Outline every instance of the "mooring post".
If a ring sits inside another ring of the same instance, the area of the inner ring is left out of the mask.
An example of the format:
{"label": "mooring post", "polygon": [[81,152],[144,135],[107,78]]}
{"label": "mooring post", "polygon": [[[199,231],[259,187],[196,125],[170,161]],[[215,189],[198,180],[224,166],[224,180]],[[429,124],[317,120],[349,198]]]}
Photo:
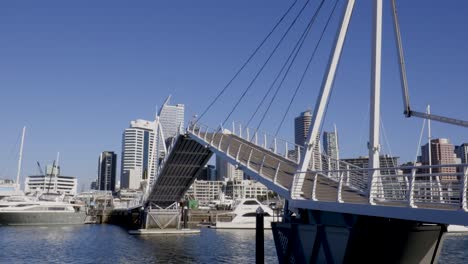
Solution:
{"label": "mooring post", "polygon": [[139,217],[139,224],[141,229],[146,229],[147,227],[147,223],[146,218],[148,213],[147,210],[146,211],[144,207],[142,207],[140,208]]}
{"label": "mooring post", "polygon": [[183,228],[186,229],[188,228],[188,208],[186,204],[183,208]]}
{"label": "mooring post", "polygon": [[263,208],[259,207],[256,211],[256,263],[259,264],[263,264],[264,262],[264,213]]}

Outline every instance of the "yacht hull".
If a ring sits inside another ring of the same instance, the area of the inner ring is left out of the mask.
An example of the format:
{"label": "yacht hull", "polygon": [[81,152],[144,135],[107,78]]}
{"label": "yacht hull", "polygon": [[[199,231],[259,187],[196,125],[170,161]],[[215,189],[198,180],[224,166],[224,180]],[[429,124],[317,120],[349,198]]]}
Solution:
{"label": "yacht hull", "polygon": [[23,226],[38,225],[73,225],[84,224],[86,216],[85,212],[0,212],[0,225],[19,225]]}
{"label": "yacht hull", "polygon": [[468,226],[452,225],[448,225],[447,230],[450,233],[464,233],[468,232]]}

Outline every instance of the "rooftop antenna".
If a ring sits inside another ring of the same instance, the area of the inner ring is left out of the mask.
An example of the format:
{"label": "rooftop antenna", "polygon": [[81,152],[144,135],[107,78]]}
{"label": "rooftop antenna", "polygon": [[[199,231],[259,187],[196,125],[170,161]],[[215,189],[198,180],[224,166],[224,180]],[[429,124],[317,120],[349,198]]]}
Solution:
{"label": "rooftop antenna", "polygon": [[26,127],[24,126],[22,130],[22,135],[20,147],[20,151],[19,156],[17,173],[16,180],[16,191],[19,191],[20,189],[20,176],[22,163],[23,149],[24,144],[25,132]]}

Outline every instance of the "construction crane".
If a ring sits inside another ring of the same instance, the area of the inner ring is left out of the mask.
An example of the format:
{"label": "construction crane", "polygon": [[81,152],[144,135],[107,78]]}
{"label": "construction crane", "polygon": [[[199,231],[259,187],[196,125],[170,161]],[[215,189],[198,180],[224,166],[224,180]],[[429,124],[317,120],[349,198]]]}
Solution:
{"label": "construction crane", "polygon": [[45,175],[43,171],[39,162],[37,160],[37,164],[39,171],[40,175],[46,176]]}
{"label": "construction crane", "polygon": [[445,123],[459,126],[468,127],[468,121],[466,121],[448,117],[421,112],[411,110],[410,106],[410,102],[408,88],[408,84],[406,74],[405,64],[399,24],[398,20],[398,16],[396,6],[396,0],[392,0],[393,22],[394,22],[395,38],[397,47],[399,62],[400,77],[403,97],[404,111],[404,115],[409,118],[413,116]]}

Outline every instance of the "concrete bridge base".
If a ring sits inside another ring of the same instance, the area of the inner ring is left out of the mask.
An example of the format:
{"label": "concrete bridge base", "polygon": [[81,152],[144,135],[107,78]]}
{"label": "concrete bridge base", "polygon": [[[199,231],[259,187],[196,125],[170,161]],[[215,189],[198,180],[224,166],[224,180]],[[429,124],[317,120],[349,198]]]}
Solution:
{"label": "concrete bridge base", "polygon": [[309,210],[300,210],[297,218],[291,217],[288,221],[281,223],[273,223],[272,227],[279,263],[436,263],[438,258],[444,236],[447,229],[446,225],[425,224],[412,221],[366,216]]}

